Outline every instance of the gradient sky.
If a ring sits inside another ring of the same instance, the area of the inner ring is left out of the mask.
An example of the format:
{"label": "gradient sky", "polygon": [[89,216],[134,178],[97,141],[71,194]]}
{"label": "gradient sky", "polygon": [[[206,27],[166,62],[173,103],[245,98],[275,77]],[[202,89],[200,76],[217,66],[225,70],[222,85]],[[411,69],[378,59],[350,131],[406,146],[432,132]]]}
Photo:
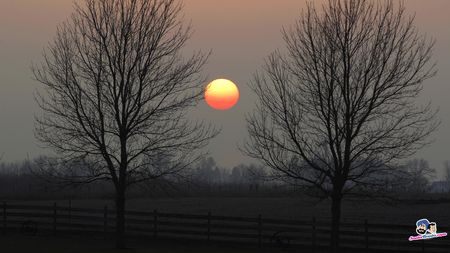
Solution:
{"label": "gradient sky", "polygon": [[[231,168],[241,163],[248,163],[256,161],[242,155],[237,147],[247,135],[244,115],[253,111],[255,107],[256,98],[247,85],[256,71],[260,70],[265,58],[277,48],[283,50],[285,46],[279,29],[292,25],[306,5],[306,0],[184,0],[184,8],[185,20],[191,20],[195,32],[184,50],[187,58],[194,50],[212,51],[213,53],[204,69],[204,75],[210,76],[204,86],[216,78],[225,78],[234,81],[240,90],[240,99],[234,107],[225,111],[220,111],[210,108],[204,100],[195,108],[190,109],[191,119],[202,119],[223,128],[221,134],[210,142],[208,147],[218,166]],[[37,88],[42,91],[42,85],[32,79],[30,68],[31,63],[40,63],[43,50],[54,37],[57,25],[69,18],[72,11],[73,2],[69,0],[0,0],[0,154],[4,153],[3,161],[10,162],[24,160],[28,156],[32,158],[47,152],[39,147],[33,133],[34,125],[34,115],[42,114],[33,98],[33,94]],[[412,158],[425,158],[438,172],[437,180],[441,178],[443,161],[450,160],[449,152],[450,148],[450,110],[449,87],[450,73],[450,29],[449,0],[405,0],[407,15],[416,14],[415,23],[421,33],[437,38],[433,60],[437,61],[438,76],[427,81],[417,103],[421,105],[431,101],[434,108],[440,108],[439,116],[442,120],[439,130],[430,137],[436,140],[430,147],[422,149]],[[312,1],[317,7],[327,2],[326,0]],[[77,0],[78,4],[85,1]]]}

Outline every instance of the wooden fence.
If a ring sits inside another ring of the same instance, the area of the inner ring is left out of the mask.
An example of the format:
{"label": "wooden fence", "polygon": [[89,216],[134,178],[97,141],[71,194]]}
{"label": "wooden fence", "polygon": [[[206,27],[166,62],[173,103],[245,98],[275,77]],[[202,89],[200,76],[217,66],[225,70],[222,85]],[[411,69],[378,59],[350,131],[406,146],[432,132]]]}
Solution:
{"label": "wooden fence", "polygon": [[[196,241],[200,243],[211,244],[245,245],[249,247],[291,249],[297,249],[302,248],[302,252],[322,252],[328,249],[330,234],[330,222],[319,221],[315,218],[307,220],[284,220],[263,218],[260,214],[253,218],[243,217],[215,216],[210,213],[203,215],[164,213],[154,212],[146,212],[126,211],[126,234],[131,238],[142,238],[155,240],[174,239]],[[34,231],[39,234],[64,235],[88,235],[104,238],[113,238],[115,229],[115,210],[109,210],[106,206],[102,209],[59,207],[55,202],[53,206],[37,206],[8,204],[4,201],[0,206],[0,230],[4,233],[24,233],[32,236]],[[380,252],[384,251],[395,252],[450,252],[450,240],[448,236],[424,240],[409,241],[409,237],[415,235],[415,224],[402,225],[398,224],[371,224],[366,219],[364,223],[342,223],[340,231],[340,244],[344,252]],[[437,225],[438,233],[450,231],[448,227]]]}

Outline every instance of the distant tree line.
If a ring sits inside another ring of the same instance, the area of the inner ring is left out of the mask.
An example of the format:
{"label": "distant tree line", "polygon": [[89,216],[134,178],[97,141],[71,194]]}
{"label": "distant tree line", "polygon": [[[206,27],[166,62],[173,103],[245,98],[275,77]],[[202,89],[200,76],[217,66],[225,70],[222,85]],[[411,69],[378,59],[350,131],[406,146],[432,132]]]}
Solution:
{"label": "distant tree line", "polygon": [[212,157],[208,157],[202,159],[196,166],[196,175],[202,182],[212,184],[217,184],[230,183],[238,185],[241,184],[256,183],[260,180],[258,178],[254,177],[252,172],[256,171],[261,172],[265,171],[267,169],[263,165],[259,165],[251,163],[250,165],[246,165],[242,163],[236,166],[231,169],[225,167],[217,166],[215,161]]}
{"label": "distant tree line", "polygon": [[[179,196],[180,192],[190,192],[189,196],[202,195],[206,193],[233,192],[237,194],[245,192],[256,192],[269,189],[272,191],[291,190],[302,190],[295,187],[297,183],[291,178],[282,178],[278,181],[265,181],[265,177],[269,172],[268,168],[263,165],[252,163],[248,165],[242,163],[230,168],[218,165],[213,157],[205,157],[192,167],[194,181],[188,183],[184,182],[178,182],[176,178],[168,179],[174,188],[169,192],[165,189],[168,196],[172,195]],[[69,188],[55,190],[44,180],[33,175],[30,169],[38,163],[42,164],[46,157],[40,156],[30,162],[22,161],[0,163],[0,199],[29,198],[81,198],[86,197],[113,198],[114,189],[109,184],[102,182],[80,186],[73,186]],[[413,159],[405,162],[398,170],[406,176],[402,185],[398,186],[395,190],[402,193],[423,193],[436,177],[436,169],[430,167],[429,162],[424,159]],[[155,193],[161,193],[157,186],[152,187],[137,185],[130,194],[146,197],[161,196]],[[444,174],[442,181],[450,182],[450,161],[443,162]],[[294,167],[295,161],[291,161]],[[80,173],[84,170],[80,168]],[[389,180],[388,175],[385,180]]]}
{"label": "distant tree line", "polygon": [[[55,167],[51,157],[40,156],[30,161],[19,161],[0,164],[0,199],[29,198],[81,198],[85,197],[114,198],[114,190],[112,186],[105,182],[94,182],[90,184],[76,184],[68,185],[63,188],[57,187],[40,175],[33,174],[37,166],[41,170],[51,170],[53,174],[57,174],[72,173],[74,177],[82,176],[85,171],[84,166],[92,166],[80,160],[78,164],[60,164]],[[256,171],[261,172],[265,170],[264,166],[253,164],[248,165],[240,164],[231,169],[222,166],[218,166],[212,157],[208,157],[201,160],[190,169],[193,175],[190,181],[181,181],[175,177],[167,177],[163,183],[150,185],[146,181],[135,185],[129,195],[135,195],[145,197],[160,197],[162,192],[166,196],[177,196],[187,191],[191,191],[193,195],[214,190],[254,190],[256,191],[265,184],[256,178],[249,171]],[[159,169],[163,170],[166,163],[162,159],[158,163]],[[65,166],[70,166],[71,170],[65,169]],[[269,187],[268,183],[264,186]],[[274,184],[270,184],[272,188]]]}

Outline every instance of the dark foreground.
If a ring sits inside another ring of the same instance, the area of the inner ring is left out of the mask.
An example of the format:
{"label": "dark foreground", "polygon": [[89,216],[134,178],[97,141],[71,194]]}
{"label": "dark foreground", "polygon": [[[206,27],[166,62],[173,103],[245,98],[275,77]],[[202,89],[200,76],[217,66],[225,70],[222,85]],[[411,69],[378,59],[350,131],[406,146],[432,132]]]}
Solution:
{"label": "dark foreground", "polygon": [[81,252],[86,253],[117,252],[162,253],[204,253],[208,252],[221,253],[230,253],[277,252],[272,250],[268,251],[248,248],[242,249],[243,248],[210,246],[195,245],[184,243],[169,241],[156,243],[148,242],[129,242],[126,250],[118,250],[114,248],[114,242],[109,240],[103,240],[72,238],[53,237],[33,236],[34,237],[20,235],[0,234],[1,253],[57,253],[77,253]]}
{"label": "dark foreground", "polygon": [[[205,214],[255,218],[259,214],[265,219],[300,220],[310,220],[313,216],[318,221],[329,221],[330,216],[329,203],[325,201],[317,205],[311,205],[306,198],[295,198],[287,197],[285,198],[170,198],[148,199],[129,199],[127,203],[127,210],[149,212],[157,209],[159,213],[169,213],[207,215]],[[260,250],[256,248],[238,248],[230,244],[218,246],[175,241],[170,240],[154,242],[146,240],[128,242],[126,251],[118,251],[114,249],[114,241],[98,239],[64,238],[60,235],[56,237],[47,237],[37,234],[33,237],[22,236],[16,233],[9,233],[5,235],[0,233],[1,252],[121,252],[201,252],[277,252],[276,250],[264,248]],[[407,243],[419,247],[416,242],[408,242],[408,237],[415,234],[415,224],[418,219],[426,218],[438,224],[438,232],[447,232],[449,226],[448,213],[450,209],[450,203],[447,196],[437,195],[432,198],[422,199],[409,204],[398,204],[394,206],[384,205],[374,202],[356,203],[344,202],[342,208],[342,223],[364,223],[365,219],[371,224],[404,225],[408,233],[401,238]],[[11,201],[11,203],[18,204],[52,206],[55,201],[58,206],[86,207],[101,209],[106,205],[110,211],[116,208],[111,200],[104,199],[82,200],[22,201]],[[444,238],[435,239],[429,242],[439,242],[450,239],[448,236]],[[372,227],[369,232],[377,232]]]}

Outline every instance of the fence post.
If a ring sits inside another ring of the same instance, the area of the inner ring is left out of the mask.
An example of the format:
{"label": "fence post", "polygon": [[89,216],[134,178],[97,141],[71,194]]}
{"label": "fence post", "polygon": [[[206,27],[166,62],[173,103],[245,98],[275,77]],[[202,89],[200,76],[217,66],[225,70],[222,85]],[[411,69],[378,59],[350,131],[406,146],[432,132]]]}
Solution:
{"label": "fence post", "polygon": [[261,248],[261,229],[262,225],[261,218],[261,214],[259,214],[258,217],[258,246],[260,250]]}
{"label": "fence post", "polygon": [[365,220],[365,237],[366,247],[366,251],[367,253],[369,249],[369,245],[368,230],[368,222],[366,218]]}
{"label": "fence post", "polygon": [[69,198],[69,212],[68,210],[69,214],[68,212],[69,218],[69,232],[71,229],[71,198]]}
{"label": "fence post", "polygon": [[3,231],[5,235],[6,233],[6,203],[4,200],[3,205],[3,213],[4,211],[3,218]]}
{"label": "fence post", "polygon": [[316,219],[317,218],[313,217],[313,222],[312,231],[313,229],[312,234],[312,238],[313,252],[315,253],[315,223]]}
{"label": "fence post", "polygon": [[207,226],[207,244],[209,247],[210,237],[210,225],[211,217],[210,219],[211,215],[211,212],[208,212],[208,216],[207,223],[208,221]]}
{"label": "fence post", "polygon": [[156,239],[157,235],[157,211],[155,208],[154,213],[154,236]]}
{"label": "fence post", "polygon": [[57,218],[57,212],[56,207],[57,209],[57,204],[58,203],[54,202],[53,213],[53,236],[56,236],[56,232],[57,224],[56,226]]}
{"label": "fence post", "polygon": [[104,209],[104,229],[105,239],[107,236],[107,207],[105,204]]}

